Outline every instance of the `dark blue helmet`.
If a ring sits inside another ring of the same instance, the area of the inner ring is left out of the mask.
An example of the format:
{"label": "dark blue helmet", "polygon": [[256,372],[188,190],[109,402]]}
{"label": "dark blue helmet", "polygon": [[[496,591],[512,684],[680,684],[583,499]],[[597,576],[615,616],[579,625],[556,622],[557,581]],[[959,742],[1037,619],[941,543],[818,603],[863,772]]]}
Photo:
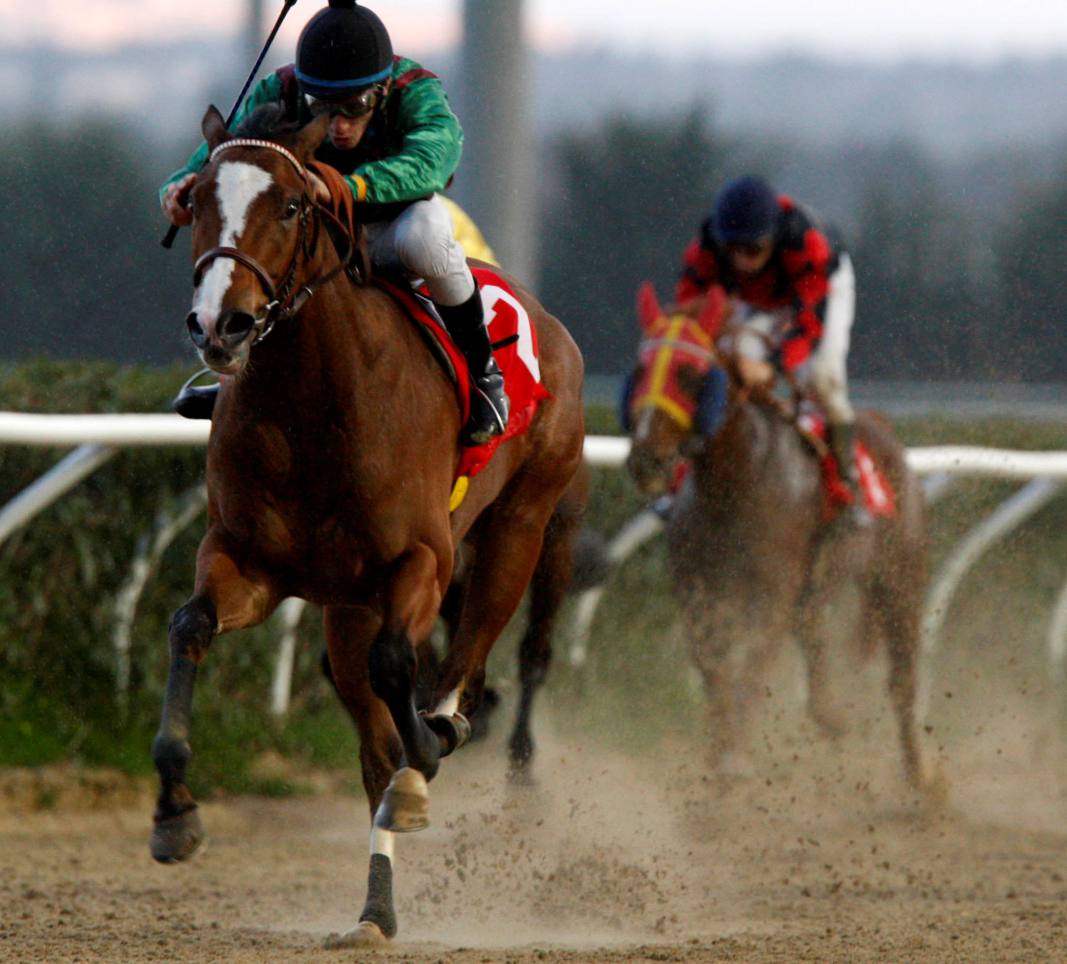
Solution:
{"label": "dark blue helmet", "polygon": [[720,191],[716,198],[711,219],[712,236],[718,244],[754,244],[767,237],[774,235],[780,222],[781,210],[776,192],[765,180],[755,176],[743,176],[728,182]]}
{"label": "dark blue helmet", "polygon": [[392,75],[393,53],[389,34],[380,19],[370,10],[351,0],[329,0],[329,6],[315,14],[302,31],[297,46],[296,73],[302,92],[314,98],[329,99],[344,99],[384,81]]}

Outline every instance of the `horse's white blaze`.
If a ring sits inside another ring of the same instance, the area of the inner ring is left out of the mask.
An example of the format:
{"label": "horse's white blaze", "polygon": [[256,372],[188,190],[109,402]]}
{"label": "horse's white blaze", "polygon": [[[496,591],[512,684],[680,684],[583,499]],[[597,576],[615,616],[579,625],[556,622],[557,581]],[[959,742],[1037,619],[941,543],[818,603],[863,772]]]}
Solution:
{"label": "horse's white blaze", "polygon": [[[272,178],[268,172],[251,163],[231,161],[221,164],[216,178],[217,184],[216,192],[221,216],[221,230],[217,246],[235,246],[246,225],[249,210],[254,200],[271,186]],[[218,258],[212,262],[202,279],[194,299],[193,309],[201,323],[206,326],[215,322],[221,312],[223,299],[230,286],[236,262],[230,258]]]}
{"label": "horse's white blaze", "polygon": [[434,715],[454,716],[458,711],[460,692],[460,688],[457,687],[443,700],[438,705],[434,711]]}
{"label": "horse's white blaze", "polygon": [[372,826],[370,837],[370,855],[379,854],[387,857],[391,861],[393,860],[394,850],[395,833],[387,830]]}

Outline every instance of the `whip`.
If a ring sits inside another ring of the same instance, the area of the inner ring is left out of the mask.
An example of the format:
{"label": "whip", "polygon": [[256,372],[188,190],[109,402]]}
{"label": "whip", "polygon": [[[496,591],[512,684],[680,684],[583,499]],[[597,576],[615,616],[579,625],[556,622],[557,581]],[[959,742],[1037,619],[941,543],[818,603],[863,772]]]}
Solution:
{"label": "whip", "polygon": [[[227,130],[233,121],[271,45],[291,7],[295,5],[298,0],[283,0],[284,5],[258,57],[226,119]],[[167,249],[171,248],[178,233],[180,226],[172,224],[161,243]]]}

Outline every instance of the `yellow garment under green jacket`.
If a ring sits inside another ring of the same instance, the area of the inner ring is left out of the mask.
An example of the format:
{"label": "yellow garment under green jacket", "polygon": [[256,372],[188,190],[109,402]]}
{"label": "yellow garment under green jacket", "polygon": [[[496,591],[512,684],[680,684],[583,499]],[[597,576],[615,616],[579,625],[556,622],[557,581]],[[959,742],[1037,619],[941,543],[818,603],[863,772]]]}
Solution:
{"label": "yellow garment under green jacket", "polygon": [[478,227],[464,210],[454,201],[443,195],[437,195],[448,209],[452,219],[455,239],[460,243],[468,259],[476,259],[499,267],[499,263]]}

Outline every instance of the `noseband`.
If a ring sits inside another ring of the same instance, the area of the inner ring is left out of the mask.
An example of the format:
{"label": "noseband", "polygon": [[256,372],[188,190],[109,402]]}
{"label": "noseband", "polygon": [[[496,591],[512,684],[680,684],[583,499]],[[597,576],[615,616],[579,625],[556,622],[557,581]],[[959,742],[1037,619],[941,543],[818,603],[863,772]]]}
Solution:
{"label": "noseband", "polygon": [[[310,177],[305,167],[291,151],[274,142],[255,138],[234,138],[214,147],[208,158],[209,164],[220,154],[232,148],[261,148],[271,150],[286,158],[305,182],[300,202],[298,242],[282,283],[276,287],[268,271],[252,256],[234,246],[217,246],[203,253],[194,264],[193,285],[198,287],[207,267],[220,257],[230,259],[249,269],[256,277],[269,300],[264,313],[253,322],[253,345],[269,334],[278,320],[293,317],[316,291],[341,273],[349,269],[356,245],[348,231],[330,211],[313,201],[310,192]],[[302,253],[305,260],[311,259],[318,240],[318,221],[314,233],[309,237],[308,227],[316,210],[336,222],[347,240],[348,249],[340,259],[340,265],[315,281],[300,288],[294,295],[292,291]]]}

